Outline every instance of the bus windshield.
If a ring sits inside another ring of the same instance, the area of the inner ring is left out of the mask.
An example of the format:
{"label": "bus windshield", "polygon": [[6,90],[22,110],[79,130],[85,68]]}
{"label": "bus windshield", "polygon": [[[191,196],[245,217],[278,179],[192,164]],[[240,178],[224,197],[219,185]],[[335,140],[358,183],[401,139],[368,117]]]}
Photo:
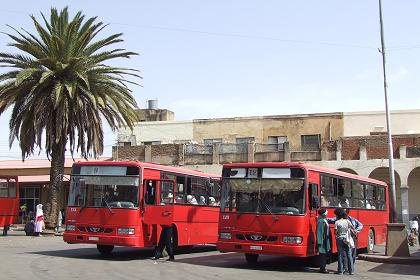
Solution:
{"label": "bus windshield", "polygon": [[139,176],[94,176],[90,175],[86,176],[82,176],[72,175],[68,204],[70,206],[93,207],[124,208],[134,208],[139,207],[139,184],[140,180]]}
{"label": "bus windshield", "polygon": [[283,214],[296,215],[304,213],[304,179],[287,179],[235,178],[224,178],[223,197],[227,197],[222,202],[221,208],[222,212],[231,211],[242,213],[254,213]]}

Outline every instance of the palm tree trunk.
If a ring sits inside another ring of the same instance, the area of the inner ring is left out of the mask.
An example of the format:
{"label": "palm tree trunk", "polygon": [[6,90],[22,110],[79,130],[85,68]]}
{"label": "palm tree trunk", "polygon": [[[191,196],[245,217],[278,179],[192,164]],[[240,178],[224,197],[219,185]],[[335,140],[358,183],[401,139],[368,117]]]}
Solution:
{"label": "palm tree trunk", "polygon": [[47,203],[45,209],[45,214],[44,212],[46,228],[50,229],[54,229],[56,227],[58,219],[58,215],[60,207],[59,202],[59,195],[63,185],[63,181],[65,156],[65,149],[66,143],[61,143],[61,142],[53,145],[51,157],[50,182],[49,195]]}

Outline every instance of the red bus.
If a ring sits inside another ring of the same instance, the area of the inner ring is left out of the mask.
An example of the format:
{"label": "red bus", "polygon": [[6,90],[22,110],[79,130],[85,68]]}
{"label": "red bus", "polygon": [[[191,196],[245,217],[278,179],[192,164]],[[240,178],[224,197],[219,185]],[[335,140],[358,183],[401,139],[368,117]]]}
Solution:
{"label": "red bus", "polygon": [[16,223],[18,219],[19,211],[19,190],[17,177],[9,176],[0,176],[0,227],[3,227],[3,235],[7,235],[7,231],[10,225]]}
{"label": "red bus", "polygon": [[152,247],[157,245],[162,225],[172,225],[174,247],[216,243],[220,202],[220,176],[150,163],[134,162],[81,162],[73,164],[66,219],[66,229],[63,236],[64,241],[70,243],[83,243],[96,244],[98,251],[102,254],[109,254],[115,246],[144,247]]}
{"label": "red bus", "polygon": [[[332,169],[292,162],[260,163],[228,164],[223,166],[221,210],[219,221],[219,238],[217,244],[218,250],[224,252],[243,252],[248,262],[256,262],[260,254],[266,254],[299,257],[308,257],[316,255],[316,233],[317,211],[320,207],[328,209],[329,217],[333,217],[334,208],[341,207],[349,209],[349,215],[357,219],[363,224],[363,228],[358,237],[358,248],[372,250],[375,243],[380,244],[386,242],[386,225],[389,221],[389,211],[387,193],[387,185],[383,182]],[[338,252],[334,241],[333,242],[333,252]]]}

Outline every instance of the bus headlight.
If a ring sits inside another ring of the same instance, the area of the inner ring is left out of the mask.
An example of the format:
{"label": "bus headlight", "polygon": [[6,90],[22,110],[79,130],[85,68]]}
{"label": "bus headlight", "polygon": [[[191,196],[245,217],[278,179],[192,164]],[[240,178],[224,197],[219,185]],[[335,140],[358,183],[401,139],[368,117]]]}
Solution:
{"label": "bus headlight", "polygon": [[118,228],[117,231],[118,234],[121,235],[134,235],[135,230],[133,229],[135,228]]}
{"label": "bus headlight", "polygon": [[76,226],[71,224],[67,224],[66,227],[66,231],[75,231],[76,230]]}
{"label": "bus headlight", "polygon": [[282,240],[284,244],[285,243],[300,244],[301,244],[303,240],[302,237],[296,236],[284,236]]}
{"label": "bus headlight", "polygon": [[219,239],[229,239],[230,241],[231,237],[231,233],[227,232],[220,232],[219,235]]}

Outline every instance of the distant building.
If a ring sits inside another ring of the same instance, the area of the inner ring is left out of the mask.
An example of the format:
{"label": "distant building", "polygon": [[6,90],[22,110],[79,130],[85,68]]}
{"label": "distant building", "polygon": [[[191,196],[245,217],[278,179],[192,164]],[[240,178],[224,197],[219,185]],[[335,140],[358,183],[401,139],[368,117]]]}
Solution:
{"label": "distant building", "polygon": [[[384,112],[338,112],[336,113],[284,115],[229,118],[199,119],[188,121],[148,121],[136,123],[132,132],[121,128],[118,132],[119,147],[113,147],[113,158],[121,160],[135,160],[155,162],[170,165],[180,165],[185,167],[219,174],[223,163],[236,162],[285,161],[303,161],[318,165],[335,168],[364,176],[381,180],[389,183],[388,162],[388,151],[386,133],[386,120]],[[398,211],[400,218],[407,222],[409,218],[420,213],[420,206],[417,202],[420,198],[420,110],[401,110],[391,112],[395,164]]]}

